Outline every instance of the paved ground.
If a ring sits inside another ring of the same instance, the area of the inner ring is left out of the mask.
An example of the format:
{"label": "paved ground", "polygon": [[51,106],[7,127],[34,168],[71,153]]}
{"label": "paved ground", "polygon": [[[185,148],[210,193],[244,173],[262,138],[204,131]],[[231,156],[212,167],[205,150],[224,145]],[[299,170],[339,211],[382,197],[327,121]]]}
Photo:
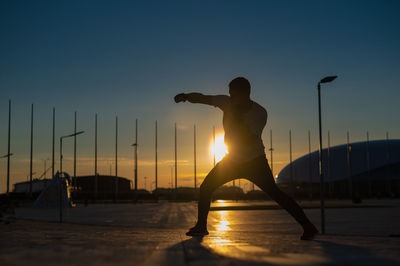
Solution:
{"label": "paved ground", "polygon": [[[400,201],[379,201],[370,203],[388,206],[379,208],[338,208],[326,210],[327,218],[326,235],[319,236],[313,241],[299,241],[301,229],[287,213],[280,209],[212,211],[209,217],[209,227],[210,235],[203,238],[193,238],[185,236],[185,230],[195,223],[196,203],[172,203],[164,202],[149,204],[119,204],[79,206],[64,212],[64,224],[57,223],[58,215],[57,210],[36,210],[28,208],[15,209],[15,215],[18,219],[8,224],[2,223],[0,227],[0,265],[55,265],[95,265],[204,265],[330,265],[347,264],[356,265],[400,265]],[[307,214],[319,227],[319,209],[306,209]],[[236,205],[274,205],[271,203],[230,203],[216,202],[213,206]],[[40,222],[31,220],[42,220],[54,222]]]}

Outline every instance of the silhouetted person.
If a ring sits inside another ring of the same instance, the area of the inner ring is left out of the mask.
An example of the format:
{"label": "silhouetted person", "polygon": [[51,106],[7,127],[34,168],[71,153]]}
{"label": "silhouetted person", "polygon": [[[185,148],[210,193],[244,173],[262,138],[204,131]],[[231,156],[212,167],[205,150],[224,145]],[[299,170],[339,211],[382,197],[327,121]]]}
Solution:
{"label": "silhouetted person", "polygon": [[314,225],[310,222],[301,208],[294,200],[279,189],[276,184],[266,158],[264,147],[261,137],[262,132],[267,122],[267,112],[263,107],[250,99],[250,84],[248,80],[242,77],[237,77],[229,83],[229,92],[230,96],[224,95],[204,95],[200,93],[183,93],[176,95],[174,99],[176,103],[187,101],[194,103],[202,103],[220,108],[223,112],[223,125],[225,133],[225,142],[228,148],[229,153],[211,170],[204,180],[200,187],[198,207],[198,220],[195,226],[189,230],[186,234],[192,236],[207,235],[207,218],[213,192],[220,186],[235,179],[245,178],[256,184],[283,208],[291,214],[298,223],[302,226],[304,231],[300,239],[312,239],[318,232]]}

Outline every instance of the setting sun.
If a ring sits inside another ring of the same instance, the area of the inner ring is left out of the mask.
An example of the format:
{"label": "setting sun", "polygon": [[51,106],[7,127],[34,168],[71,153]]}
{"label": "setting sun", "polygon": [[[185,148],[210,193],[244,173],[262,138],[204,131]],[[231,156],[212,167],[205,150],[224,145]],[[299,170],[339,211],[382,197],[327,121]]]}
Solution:
{"label": "setting sun", "polygon": [[227,146],[225,145],[224,140],[224,136],[223,134],[219,134],[215,136],[215,144],[213,143],[213,139],[211,139],[210,148],[210,152],[211,158],[214,158],[214,146],[215,148],[215,159],[216,163],[222,160],[222,159],[228,152]]}

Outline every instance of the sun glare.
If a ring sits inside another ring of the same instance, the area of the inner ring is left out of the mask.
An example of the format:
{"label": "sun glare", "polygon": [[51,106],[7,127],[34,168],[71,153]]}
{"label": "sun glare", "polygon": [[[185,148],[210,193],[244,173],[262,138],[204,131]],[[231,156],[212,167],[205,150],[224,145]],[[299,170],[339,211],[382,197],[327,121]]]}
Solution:
{"label": "sun glare", "polygon": [[215,136],[215,145],[212,138],[211,140],[210,147],[210,153],[212,160],[214,157],[214,153],[215,155],[215,159],[216,163],[222,160],[222,159],[228,152],[227,146],[225,145],[224,140],[224,136],[223,134],[219,134]]}

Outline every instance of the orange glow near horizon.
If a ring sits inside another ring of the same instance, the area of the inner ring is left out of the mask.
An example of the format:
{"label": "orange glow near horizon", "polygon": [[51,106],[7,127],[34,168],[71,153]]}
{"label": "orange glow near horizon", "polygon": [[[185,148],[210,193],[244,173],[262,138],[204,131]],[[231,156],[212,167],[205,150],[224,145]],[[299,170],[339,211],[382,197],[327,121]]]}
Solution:
{"label": "orange glow near horizon", "polygon": [[212,138],[210,144],[210,155],[213,160],[214,157],[214,153],[216,162],[217,163],[222,160],[225,155],[228,154],[228,149],[224,142],[224,134],[217,134],[215,137],[215,145]]}

